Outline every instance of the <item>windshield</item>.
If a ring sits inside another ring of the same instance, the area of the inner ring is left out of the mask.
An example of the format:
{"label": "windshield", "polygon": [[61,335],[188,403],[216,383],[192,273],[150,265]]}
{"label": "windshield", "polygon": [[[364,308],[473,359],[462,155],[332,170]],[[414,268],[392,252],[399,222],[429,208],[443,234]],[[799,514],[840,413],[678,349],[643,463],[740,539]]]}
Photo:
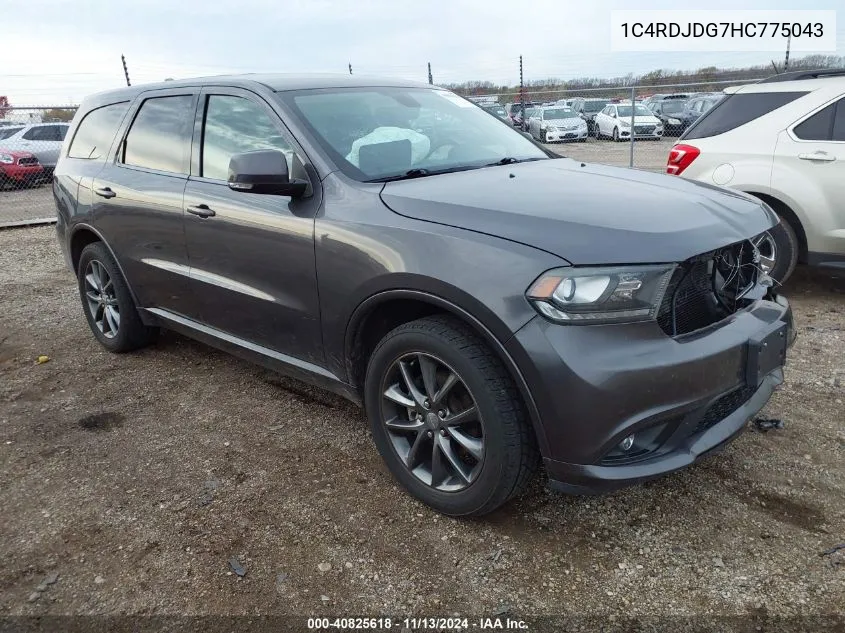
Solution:
{"label": "windshield", "polygon": [[678,113],[683,111],[684,109],[685,102],[678,100],[673,100],[669,101],[664,101],[661,105],[661,109],[663,113]]}
{"label": "windshield", "polygon": [[322,148],[346,175],[362,182],[399,177],[414,169],[416,176],[445,171],[478,168],[506,159],[510,162],[548,158],[547,154],[520,133],[496,120],[470,102],[444,89],[370,87],[366,88],[338,88],[279,92],[279,97],[302,122]]}
{"label": "windshield", "polygon": [[584,103],[583,110],[586,112],[598,112],[604,109],[604,108],[608,103],[608,101],[586,101]]}
{"label": "windshield", "polygon": [[507,116],[506,109],[502,106],[491,106],[486,109],[494,114],[499,115],[497,116],[503,117]]}
{"label": "windshield", "polygon": [[568,108],[556,108],[554,109],[548,109],[543,112],[543,116],[544,120],[560,119],[573,118],[578,118],[578,115],[572,110]]}
{"label": "windshield", "polygon": [[526,108],[524,118],[529,118],[536,115],[537,113],[537,108]]}
{"label": "windshield", "polygon": [[[626,117],[631,117],[632,113],[632,107],[629,105],[621,105],[617,107],[618,116],[623,118]],[[634,115],[637,116],[654,116],[648,109],[641,105],[636,105]]]}
{"label": "windshield", "polygon": [[0,140],[7,139],[15,134],[23,128],[21,127],[10,128],[0,127]]}

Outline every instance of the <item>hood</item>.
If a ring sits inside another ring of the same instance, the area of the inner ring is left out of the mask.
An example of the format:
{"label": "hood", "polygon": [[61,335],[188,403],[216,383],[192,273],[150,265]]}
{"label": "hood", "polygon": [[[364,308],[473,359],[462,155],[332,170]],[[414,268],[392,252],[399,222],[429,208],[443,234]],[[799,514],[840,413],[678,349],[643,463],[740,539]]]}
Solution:
{"label": "hood", "polygon": [[385,205],[400,215],[484,233],[542,249],[577,265],[679,262],[699,254],[757,235],[775,225],[772,214],[758,201],[744,194],[676,177],[623,168],[587,164],[568,159],[550,159],[386,183],[381,195]]}
{"label": "hood", "polygon": [[[656,124],[661,123],[661,118],[657,115],[636,115],[634,123],[637,125],[645,124],[647,125],[651,124],[652,125]],[[626,120],[630,123],[630,117],[620,117],[619,120]]]}
{"label": "hood", "polygon": [[561,128],[574,128],[583,126],[586,122],[579,117],[568,117],[570,118],[554,119],[550,119],[543,121],[545,123],[550,126]]}

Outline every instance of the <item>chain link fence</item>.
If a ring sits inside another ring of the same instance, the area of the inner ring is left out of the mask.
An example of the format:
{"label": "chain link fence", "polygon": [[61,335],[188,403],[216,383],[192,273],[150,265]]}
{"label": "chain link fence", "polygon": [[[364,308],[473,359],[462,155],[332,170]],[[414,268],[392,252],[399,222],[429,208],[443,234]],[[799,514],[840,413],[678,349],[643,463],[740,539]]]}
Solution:
{"label": "chain link fence", "polygon": [[[608,86],[575,90],[539,89],[482,95],[465,95],[497,111],[556,153],[586,162],[664,172],[669,152],[678,137],[702,112],[689,107],[714,98],[724,86],[742,83],[735,81],[712,81],[705,83],[668,84],[645,86]],[[0,227],[38,222],[55,216],[50,184],[53,171],[71,120],[76,110],[76,106],[51,106],[47,107],[5,107],[0,110]],[[537,120],[534,109],[543,106],[555,106],[561,109],[570,108],[572,112],[558,112],[559,120]]]}
{"label": "chain link fence", "polygon": [[[669,152],[681,134],[721,97],[723,88],[750,82],[746,80],[636,86],[607,86],[574,90],[526,88],[522,93],[517,91],[482,95],[464,95],[483,106],[506,112],[517,128],[527,132],[556,153],[582,161],[661,172],[665,172]],[[572,108],[577,119],[539,120],[537,108],[549,108],[553,106]],[[575,127],[579,119],[586,123],[586,135],[583,126]]]}
{"label": "chain link fence", "polygon": [[0,111],[0,227],[31,224],[49,221],[55,216],[50,185],[57,160],[71,120],[76,112],[76,106],[33,107],[29,108],[4,106]]}

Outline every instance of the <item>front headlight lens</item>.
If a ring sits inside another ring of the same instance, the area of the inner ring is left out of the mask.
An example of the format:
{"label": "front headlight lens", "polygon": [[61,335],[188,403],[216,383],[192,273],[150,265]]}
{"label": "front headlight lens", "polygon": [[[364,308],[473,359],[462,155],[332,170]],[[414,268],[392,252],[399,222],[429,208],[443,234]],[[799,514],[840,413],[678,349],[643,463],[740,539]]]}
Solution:
{"label": "front headlight lens", "polygon": [[13,164],[14,162],[14,157],[9,154],[4,153],[0,153],[0,163],[7,164]]}
{"label": "front headlight lens", "polygon": [[663,265],[581,268],[562,268],[549,271],[540,276],[527,291],[526,295],[538,311],[547,318],[558,323],[581,324],[595,324],[654,320],[676,265]]}
{"label": "front headlight lens", "polygon": [[631,124],[629,119],[620,119],[621,126],[630,127]]}
{"label": "front headlight lens", "polygon": [[669,124],[673,125],[677,125],[681,123],[681,122],[679,119],[675,118],[669,118],[668,120]]}

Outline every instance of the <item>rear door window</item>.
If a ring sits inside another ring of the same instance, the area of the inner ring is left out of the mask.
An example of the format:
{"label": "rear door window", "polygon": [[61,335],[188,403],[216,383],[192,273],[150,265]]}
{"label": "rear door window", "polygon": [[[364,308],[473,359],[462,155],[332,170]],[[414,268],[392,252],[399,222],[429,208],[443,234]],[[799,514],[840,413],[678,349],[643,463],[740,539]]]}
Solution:
{"label": "rear door window", "polygon": [[91,111],[84,117],[75,133],[68,151],[68,156],[72,158],[89,159],[94,160],[104,158],[129,106],[129,102],[120,102],[95,109]]}
{"label": "rear door window", "polygon": [[189,173],[190,149],[194,111],[194,97],[190,95],[171,96],[147,98],[142,104],[125,139],[122,162],[126,165],[185,175]]}
{"label": "rear door window", "polygon": [[818,141],[845,141],[845,97],[829,105],[797,125],[792,130],[793,134],[801,140]]}
{"label": "rear door window", "polygon": [[837,102],[837,107],[834,119],[832,134],[832,141],[845,142],[845,97]]}
{"label": "rear door window", "polygon": [[806,92],[774,92],[770,93],[741,93],[728,95],[713,107],[682,135],[681,139],[693,139],[711,137],[730,131],[777,109],[808,93]]}
{"label": "rear door window", "polygon": [[832,139],[832,131],[836,107],[835,103],[824,108],[794,127],[793,132],[796,137],[802,140],[817,141],[826,141]]}

